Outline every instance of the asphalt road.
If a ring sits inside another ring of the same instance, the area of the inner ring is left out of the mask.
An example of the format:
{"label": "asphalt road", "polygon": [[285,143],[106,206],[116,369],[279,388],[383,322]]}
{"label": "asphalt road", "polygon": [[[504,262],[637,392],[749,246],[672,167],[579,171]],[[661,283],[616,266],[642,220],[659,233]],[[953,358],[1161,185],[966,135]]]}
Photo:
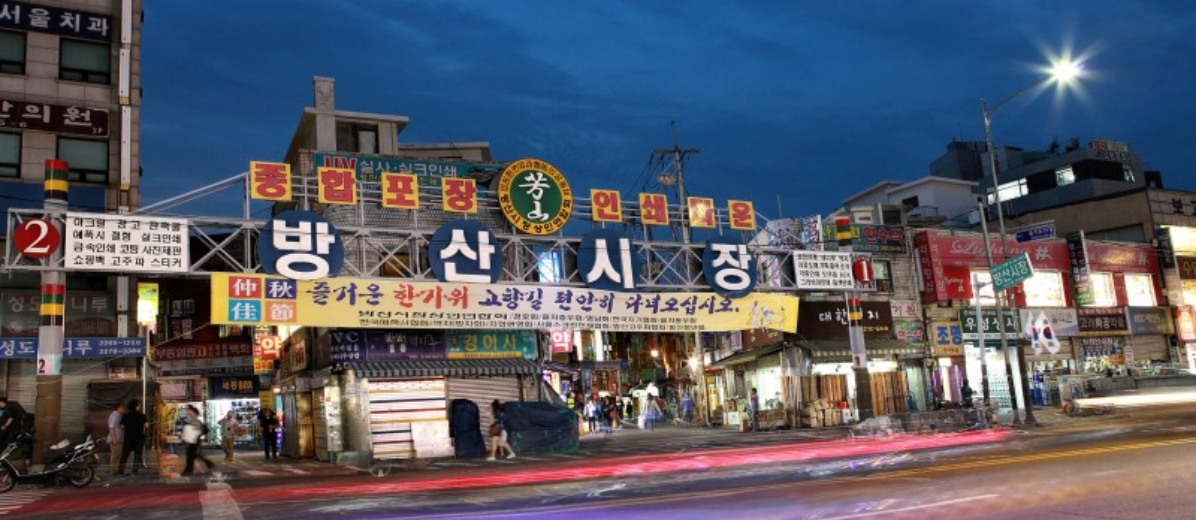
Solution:
{"label": "asphalt road", "polygon": [[863,439],[570,462],[502,468],[427,470],[383,477],[299,478],[111,488],[21,490],[0,497],[0,518],[154,519],[461,518],[550,518],[819,519],[823,520],[945,518],[957,519],[1018,518],[1186,519],[1196,517],[1196,470],[1196,411],[1174,406],[1139,410],[1044,430],[977,435]]}

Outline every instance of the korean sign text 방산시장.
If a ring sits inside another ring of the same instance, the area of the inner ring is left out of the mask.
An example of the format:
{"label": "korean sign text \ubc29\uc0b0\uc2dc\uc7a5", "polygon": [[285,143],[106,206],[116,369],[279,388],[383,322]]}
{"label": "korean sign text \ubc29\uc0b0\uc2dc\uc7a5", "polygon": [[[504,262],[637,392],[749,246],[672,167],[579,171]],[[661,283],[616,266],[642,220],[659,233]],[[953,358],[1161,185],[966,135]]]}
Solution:
{"label": "korean sign text \ubc29\uc0b0\uc2dc\uc7a5", "polygon": [[263,276],[214,273],[212,277],[213,322],[220,324],[263,325],[292,325],[377,328],[508,329],[566,328],[635,331],[708,331],[766,328],[792,332],[796,330],[798,299],[793,296],[753,293],[737,300],[715,293],[624,293],[585,288],[532,285],[476,285],[456,283],[338,278],[315,281],[300,281]]}

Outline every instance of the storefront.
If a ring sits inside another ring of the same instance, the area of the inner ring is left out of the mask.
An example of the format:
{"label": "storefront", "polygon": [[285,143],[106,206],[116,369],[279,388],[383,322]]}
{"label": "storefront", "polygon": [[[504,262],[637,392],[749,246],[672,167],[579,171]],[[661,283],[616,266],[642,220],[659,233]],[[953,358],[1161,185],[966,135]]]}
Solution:
{"label": "storefront", "polygon": [[1125,348],[1130,342],[1130,333],[1126,317],[1126,310],[1122,307],[1082,307],[1077,310],[1081,352],[1080,360],[1082,371],[1089,373],[1103,373],[1107,372],[1122,373],[1126,370]]}
{"label": "storefront", "polygon": [[[1021,323],[1038,330],[1042,336],[1042,341],[1032,342],[1025,355],[1031,375],[1031,390],[1033,403],[1038,406],[1051,406],[1061,404],[1060,377],[1078,373],[1083,352],[1081,342],[1077,311],[1073,308],[1032,307],[1019,310]],[[1049,336],[1045,333],[1049,330]]]}

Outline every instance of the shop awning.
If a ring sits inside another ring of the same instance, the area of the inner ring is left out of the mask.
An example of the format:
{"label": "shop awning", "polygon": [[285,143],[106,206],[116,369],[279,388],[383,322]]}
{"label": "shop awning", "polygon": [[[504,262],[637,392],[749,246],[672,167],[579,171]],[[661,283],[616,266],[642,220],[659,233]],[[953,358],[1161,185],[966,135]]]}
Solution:
{"label": "shop awning", "polygon": [[[799,345],[810,350],[813,363],[838,363],[851,362],[850,341],[845,339],[837,340],[800,340]],[[877,357],[882,357],[890,359],[896,356],[905,356],[909,357],[924,356],[926,351],[924,346],[909,343],[894,339],[866,339],[865,344],[866,352],[870,359]]]}
{"label": "shop awning", "polygon": [[351,365],[358,378],[379,379],[414,377],[468,377],[513,376],[521,375],[532,376],[541,374],[541,366],[534,361],[521,358],[496,358],[492,359],[458,359],[393,361],[356,363]]}
{"label": "shop awning", "polygon": [[732,355],[712,363],[709,367],[716,368],[721,368],[753,361],[766,355],[778,353],[784,346],[783,342],[774,345],[743,351]]}

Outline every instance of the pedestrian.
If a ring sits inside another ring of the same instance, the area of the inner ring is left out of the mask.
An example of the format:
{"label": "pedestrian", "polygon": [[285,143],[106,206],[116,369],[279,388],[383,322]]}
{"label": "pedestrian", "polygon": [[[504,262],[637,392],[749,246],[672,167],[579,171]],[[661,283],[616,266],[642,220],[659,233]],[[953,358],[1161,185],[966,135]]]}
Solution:
{"label": "pedestrian", "polygon": [[211,472],[217,465],[205,457],[199,452],[200,443],[206,440],[209,430],[207,426],[199,417],[199,410],[189,404],[186,409],[186,415],[183,420],[182,439],[186,445],[186,461],[184,470],[180,475],[189,476],[193,474],[195,460],[200,459]]}
{"label": "pedestrian", "polygon": [[963,408],[973,408],[974,405],[973,400],[974,391],[970,386],[968,379],[963,379],[961,385],[961,396]]}
{"label": "pedestrian", "polygon": [[117,474],[123,474],[125,467],[130,455],[133,455],[133,462],[132,473],[137,475],[139,467],[144,467],[143,452],[147,435],[148,421],[145,415],[140,411],[141,405],[140,400],[132,400],[128,403],[127,410],[123,415],[120,422],[120,428],[124,441]]}
{"label": "pedestrian", "polygon": [[495,461],[497,456],[501,455],[501,450],[505,449],[508,453],[507,459],[515,459],[516,455],[508,440],[508,432],[505,423],[505,417],[502,407],[501,401],[496,399],[491,404],[493,419],[491,424],[489,434],[491,442],[490,453],[487,459],[489,461]]}
{"label": "pedestrian", "polygon": [[612,414],[614,413],[613,398],[608,396],[603,398],[599,406],[604,433],[608,435],[613,433],[613,419]]}
{"label": "pedestrian", "polygon": [[29,425],[26,424],[26,413],[23,407],[16,401],[10,401],[5,397],[0,397],[0,451],[3,451],[9,442],[16,441],[20,434],[27,430]]}
{"label": "pedestrian", "polygon": [[648,395],[645,401],[645,405],[641,413],[644,417],[644,425],[650,430],[654,430],[654,423],[661,415],[661,410],[656,397],[651,395]]}
{"label": "pedestrian", "polygon": [[759,431],[759,421],[760,405],[758,393],[756,388],[752,388],[749,399],[748,408],[749,418],[751,422],[751,427],[753,432]]}
{"label": "pedestrian", "polygon": [[682,396],[681,404],[683,419],[686,424],[692,424],[694,419],[695,405],[693,398],[687,393]]}
{"label": "pedestrian", "polygon": [[236,431],[239,425],[234,415],[233,411],[229,410],[223,419],[217,423],[221,429],[221,444],[225,455],[224,462],[233,462],[234,458],[234,446],[236,438]]}
{"label": "pedestrian", "polygon": [[630,395],[627,395],[624,399],[624,411],[623,416],[629,418],[634,416],[634,405]]}
{"label": "pedestrian", "polygon": [[273,410],[269,408],[263,408],[259,413],[259,421],[263,438],[265,457],[266,460],[277,460],[278,443],[277,440],[277,432],[279,425],[279,421]]}
{"label": "pedestrian", "polygon": [[586,403],[584,409],[584,414],[587,420],[588,428],[589,433],[597,433],[598,429],[598,423],[600,415],[600,410],[597,402],[592,396]]}
{"label": "pedestrian", "polygon": [[126,409],[124,403],[118,403],[108,417],[107,421],[108,429],[108,434],[106,440],[109,445],[109,461],[110,473],[118,475],[120,466],[119,462],[123,452],[124,435],[121,424],[121,421]]}

